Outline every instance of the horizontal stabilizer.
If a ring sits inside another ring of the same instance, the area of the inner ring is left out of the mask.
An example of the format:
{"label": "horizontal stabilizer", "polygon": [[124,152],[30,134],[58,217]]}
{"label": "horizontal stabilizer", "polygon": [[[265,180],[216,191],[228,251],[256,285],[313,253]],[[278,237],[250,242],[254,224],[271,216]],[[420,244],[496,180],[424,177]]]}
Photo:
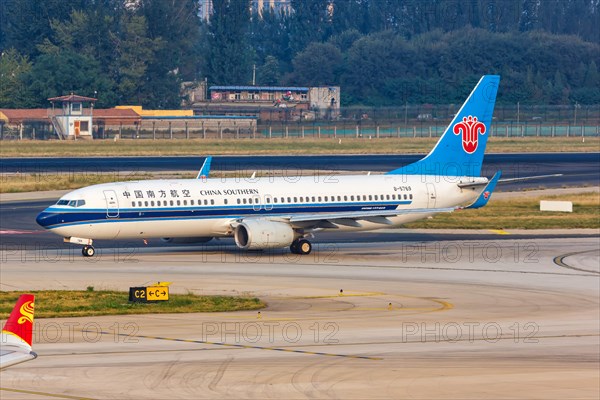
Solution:
{"label": "horizontal stabilizer", "polygon": [[523,181],[539,179],[553,177],[559,177],[564,175],[562,174],[548,174],[550,175],[545,175],[533,176],[514,178],[500,179],[498,183],[501,184],[506,183],[510,183]]}

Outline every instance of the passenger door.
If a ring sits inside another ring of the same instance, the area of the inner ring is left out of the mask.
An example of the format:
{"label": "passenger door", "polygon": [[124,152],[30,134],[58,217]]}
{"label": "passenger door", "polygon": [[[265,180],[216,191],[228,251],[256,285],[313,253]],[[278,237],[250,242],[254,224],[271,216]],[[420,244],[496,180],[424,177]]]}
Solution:
{"label": "passenger door", "polygon": [[107,218],[119,218],[119,206],[117,196],[115,190],[105,190],[104,193],[107,209]]}

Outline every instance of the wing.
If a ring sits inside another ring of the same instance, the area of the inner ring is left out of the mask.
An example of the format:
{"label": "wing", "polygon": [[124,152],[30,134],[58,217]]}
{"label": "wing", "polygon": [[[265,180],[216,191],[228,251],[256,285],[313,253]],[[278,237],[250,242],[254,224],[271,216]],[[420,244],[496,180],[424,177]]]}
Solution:
{"label": "wing", "polygon": [[21,349],[3,345],[0,351],[0,370],[10,366],[34,359],[38,356],[33,351],[26,352]]}
{"label": "wing", "polygon": [[290,216],[282,216],[280,218],[289,222],[293,227],[300,228],[337,228],[341,225],[355,227],[362,227],[361,221],[370,222],[385,225],[391,225],[394,223],[387,217],[392,217],[410,214],[430,214],[454,211],[457,208],[451,207],[446,208],[428,208],[406,209],[382,210],[376,210],[330,213],[308,214],[297,214]]}

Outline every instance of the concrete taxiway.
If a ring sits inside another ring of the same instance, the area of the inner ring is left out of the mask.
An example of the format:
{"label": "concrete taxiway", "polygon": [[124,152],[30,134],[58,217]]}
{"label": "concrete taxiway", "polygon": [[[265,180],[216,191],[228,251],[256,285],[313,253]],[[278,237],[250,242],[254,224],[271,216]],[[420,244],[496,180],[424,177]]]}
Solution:
{"label": "concrete taxiway", "polygon": [[597,398],[600,394],[600,237],[595,229],[570,238],[526,236],[471,232],[461,240],[449,240],[452,235],[388,241],[389,232],[361,234],[362,241],[348,241],[355,236],[324,238],[310,256],[294,256],[282,251],[251,253],[238,252],[230,242],[212,247],[140,248],[128,253],[114,247],[99,248],[99,258],[83,259],[78,251],[66,252],[61,249],[12,248],[1,251],[1,290],[70,289],[118,289],[158,281],[170,281],[174,292],[260,296],[269,306],[261,311],[205,314],[174,314],[37,320],[34,344],[38,359],[0,372],[0,395],[3,399],[44,398],[283,398]]}

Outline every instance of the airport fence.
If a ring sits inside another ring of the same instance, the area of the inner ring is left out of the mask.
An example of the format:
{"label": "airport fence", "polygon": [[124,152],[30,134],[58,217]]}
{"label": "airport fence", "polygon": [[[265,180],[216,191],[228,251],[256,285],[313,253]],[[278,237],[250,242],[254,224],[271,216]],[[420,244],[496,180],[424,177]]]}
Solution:
{"label": "airport fence", "polygon": [[[407,105],[399,107],[343,107],[334,113],[329,110],[305,110],[271,111],[278,114],[270,115],[261,110],[261,118],[245,125],[233,123],[208,126],[200,121],[173,122],[165,120],[157,123],[137,125],[119,125],[93,126],[94,138],[105,139],[121,138],[126,139],[219,139],[252,138],[256,139],[285,138],[375,138],[439,137],[461,105]],[[577,137],[600,136],[600,105],[582,106],[577,104],[561,106],[516,105],[496,105],[490,135],[496,137]],[[0,140],[36,139],[53,139],[57,137],[50,122],[32,121],[17,126],[0,122]]]}
{"label": "airport fence", "polygon": [[[384,124],[378,125],[363,123],[358,124],[346,123],[327,124],[323,123],[275,123],[249,128],[242,128],[202,129],[198,127],[189,126],[187,130],[179,129],[159,129],[151,130],[139,129],[133,125],[125,125],[113,127],[105,127],[100,133],[94,129],[94,139],[152,139],[156,140],[167,139],[245,139],[318,138],[367,138],[371,139],[386,138],[414,138],[439,137],[448,125],[444,124],[421,124],[407,125]],[[492,125],[491,137],[587,137],[600,136],[600,124],[593,125],[583,124],[579,125],[565,124],[506,123]],[[58,139],[51,127],[25,125],[21,128],[6,126],[2,129],[1,140],[41,140]]]}

